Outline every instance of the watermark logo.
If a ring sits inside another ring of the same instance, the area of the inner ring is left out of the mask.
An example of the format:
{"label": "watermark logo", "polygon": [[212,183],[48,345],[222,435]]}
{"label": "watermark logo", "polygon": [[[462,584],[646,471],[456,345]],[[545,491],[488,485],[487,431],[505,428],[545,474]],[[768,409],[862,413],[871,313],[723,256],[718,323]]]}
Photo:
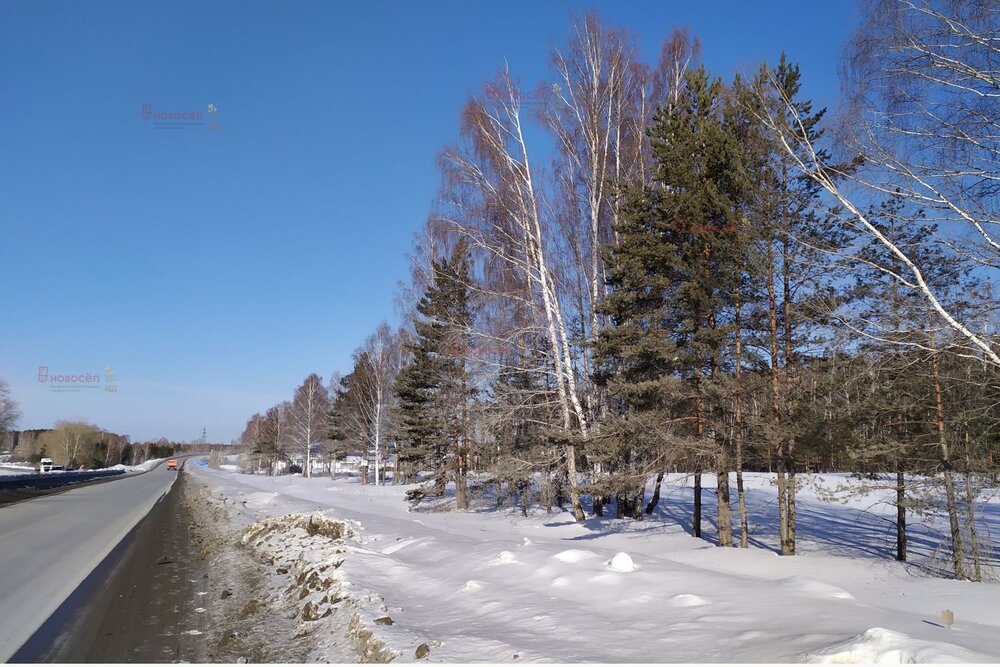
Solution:
{"label": "watermark logo", "polygon": [[38,369],[37,378],[40,383],[49,385],[50,391],[59,392],[78,392],[86,390],[98,390],[102,389],[106,392],[112,393],[118,391],[116,376],[112,367],[108,366],[103,369],[103,374],[90,372],[84,373],[51,373],[48,366],[40,365]]}
{"label": "watermark logo", "polygon": [[156,109],[151,102],[143,102],[140,108],[140,117],[143,122],[150,123],[156,130],[180,130],[199,127],[206,127],[210,130],[217,130],[221,127],[218,121],[218,107],[210,102],[207,106],[207,111],[195,110],[178,110],[174,109],[164,110]]}
{"label": "watermark logo", "polygon": [[116,376],[112,367],[106,366],[104,369],[104,379],[105,383],[104,388],[105,392],[113,393],[119,391],[116,382]]}
{"label": "watermark logo", "polygon": [[208,106],[209,120],[208,129],[213,131],[220,129],[217,116],[218,110],[214,104],[210,103]]}
{"label": "watermark logo", "polygon": [[513,89],[492,83],[487,83],[484,89],[488,97],[507,103],[511,100],[512,95],[520,107],[535,107],[546,108],[551,107],[559,103],[562,93],[558,84],[554,84],[551,88],[528,91]]}

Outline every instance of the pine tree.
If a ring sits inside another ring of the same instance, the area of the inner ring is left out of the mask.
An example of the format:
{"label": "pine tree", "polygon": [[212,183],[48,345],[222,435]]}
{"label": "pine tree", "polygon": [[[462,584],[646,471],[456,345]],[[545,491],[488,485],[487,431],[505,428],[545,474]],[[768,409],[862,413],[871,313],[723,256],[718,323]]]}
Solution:
{"label": "pine tree", "polygon": [[[799,68],[782,55],[776,68],[762,67],[750,85],[737,84],[736,96],[758,126],[750,133],[758,138],[749,143],[754,154],[748,172],[754,180],[754,191],[747,215],[762,257],[754,276],[764,307],[752,316],[758,321],[755,347],[766,351],[766,370],[770,377],[770,418],[751,425],[752,434],[775,456],[781,554],[795,554],[796,528],[797,448],[803,419],[795,412],[802,404],[803,387],[797,377],[808,362],[805,350],[816,346],[831,312],[839,303],[830,275],[830,256],[824,253],[844,248],[849,239],[835,227],[833,214],[822,205],[819,185],[797,172],[792,161],[771,132],[765,132],[759,121],[770,113],[780,116],[814,147],[822,140],[821,122],[826,109],[814,111],[811,102],[800,98],[801,76]],[[818,155],[827,160],[827,153],[817,146]],[[764,112],[760,105],[768,105],[772,108]]]}
{"label": "pine tree", "polygon": [[465,244],[459,243],[449,259],[432,261],[433,281],[417,304],[413,322],[415,337],[407,346],[411,360],[399,373],[395,388],[400,403],[397,407],[400,475],[405,479],[412,479],[419,470],[433,470],[435,480],[433,493],[443,496],[449,479],[456,482],[456,505],[460,510],[468,507],[467,473],[470,448],[469,406],[475,392],[469,377],[468,361],[472,353],[469,332],[471,322],[469,261]]}
{"label": "pine tree", "polygon": [[[700,535],[700,475],[703,465],[713,465],[718,473],[720,545],[732,545],[728,474],[721,396],[727,391],[723,373],[732,326],[731,317],[745,250],[737,204],[745,189],[733,128],[725,122],[722,112],[723,85],[701,69],[691,72],[676,102],[660,110],[649,132],[657,167],[654,186],[628,195],[618,230],[619,244],[609,256],[609,282],[613,290],[603,309],[615,326],[597,341],[597,354],[603,363],[605,380],[622,403],[624,417],[658,410],[666,421],[684,425],[673,430],[673,443],[685,445],[669,455],[695,468],[694,534]],[[621,444],[623,461],[635,450],[634,434]],[[661,467],[669,452],[662,452],[657,462]]]}

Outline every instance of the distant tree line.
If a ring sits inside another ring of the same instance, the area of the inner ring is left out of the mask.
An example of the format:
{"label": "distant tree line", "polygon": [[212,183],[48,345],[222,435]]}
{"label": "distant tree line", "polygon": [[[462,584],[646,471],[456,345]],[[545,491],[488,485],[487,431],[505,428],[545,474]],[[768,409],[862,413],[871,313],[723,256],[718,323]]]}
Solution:
{"label": "distant tree line", "polygon": [[111,467],[117,465],[136,465],[148,460],[170,456],[178,452],[182,447],[163,438],[157,441],[133,442],[129,436],[111,432],[84,421],[61,420],[51,429],[37,429],[20,431],[10,430],[3,435],[4,448],[15,461],[38,463],[41,458],[50,458],[57,464],[70,469],[86,469]]}

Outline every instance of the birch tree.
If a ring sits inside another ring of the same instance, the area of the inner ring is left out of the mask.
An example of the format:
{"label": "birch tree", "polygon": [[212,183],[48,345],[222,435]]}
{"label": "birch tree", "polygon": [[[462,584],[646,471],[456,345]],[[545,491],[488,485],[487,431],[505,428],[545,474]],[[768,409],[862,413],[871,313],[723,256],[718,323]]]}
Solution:
{"label": "birch tree", "polygon": [[363,367],[363,371],[352,378],[351,390],[357,392],[358,407],[369,435],[371,447],[374,451],[374,480],[376,485],[384,483],[383,454],[385,450],[391,408],[396,398],[392,388],[401,363],[401,352],[398,335],[394,333],[387,323],[383,322],[377,327],[355,354],[355,368]]}
{"label": "birch tree", "polygon": [[264,414],[259,433],[261,448],[269,463],[270,474],[274,474],[277,463],[285,459],[289,442],[288,414],[290,409],[290,403],[285,401],[268,409]]}
{"label": "birch tree", "polygon": [[82,421],[61,420],[56,422],[55,429],[51,432],[46,434],[45,438],[53,451],[53,457],[68,467],[75,467],[90,461],[92,457],[94,446],[100,442],[101,429],[95,425]]}
{"label": "birch tree", "polygon": [[560,182],[564,188],[580,190],[580,196],[571,198],[577,205],[572,218],[579,223],[565,233],[584,240],[582,261],[577,268],[585,278],[587,287],[581,320],[590,326],[584,327],[583,338],[594,338],[599,328],[598,305],[606,291],[606,276],[602,250],[614,237],[612,221],[616,214],[612,201],[615,189],[626,177],[629,166],[624,148],[629,117],[635,112],[631,106],[636,97],[636,70],[632,67],[634,47],[626,32],[603,25],[595,13],[573,21],[573,35],[565,49],[555,49],[551,58],[557,82],[542,88],[551,95],[551,103],[539,107],[538,114],[543,123],[556,138],[566,176]]}
{"label": "birch tree", "polygon": [[311,476],[313,448],[327,438],[329,429],[328,418],[330,403],[328,392],[318,375],[310,374],[296,390],[287,415],[290,440],[295,448],[303,453],[305,465],[303,473],[307,478]]}
{"label": "birch tree", "polygon": [[[586,439],[589,423],[579,392],[575,357],[572,352],[566,314],[556,281],[556,264],[551,254],[553,227],[530,159],[522,111],[522,92],[509,72],[504,70],[494,83],[487,85],[482,94],[469,100],[463,112],[462,132],[466,142],[464,148],[445,151],[442,160],[449,183],[456,188],[442,216],[454,232],[465,238],[471,250],[486,255],[491,263],[504,265],[502,270],[519,274],[528,292],[523,296],[530,304],[548,341],[547,355],[559,399],[562,432],[567,435],[575,433]],[[563,448],[574,516],[580,521],[585,517],[580,499],[576,441],[569,438]]]}
{"label": "birch tree", "polygon": [[899,261],[900,269],[892,278],[921,295],[930,309],[956,333],[964,354],[980,357],[987,363],[1000,367],[996,343],[971,321],[953,312],[927,279],[928,266],[888,238],[869,217],[862,200],[872,195],[886,196],[894,194],[927,211],[929,221],[937,225],[937,241],[954,253],[978,263],[982,277],[996,279],[1000,265],[1000,215],[996,197],[1000,168],[1000,77],[994,64],[1000,52],[1000,14],[981,2],[957,3],[933,0],[875,0],[866,5],[866,19],[847,52],[844,87],[850,98],[849,115],[842,137],[851,158],[863,168],[850,170],[836,164],[812,141],[801,112],[775,79],[773,87],[785,108],[779,111],[765,104],[763,118],[798,171],[821,186],[845,211],[845,223],[884,246]]}
{"label": "birch tree", "polygon": [[[263,443],[263,426],[264,416],[259,413],[255,413],[248,420],[240,437],[240,441],[248,455],[254,462],[252,470],[256,471],[263,468],[263,461],[265,454]],[[268,474],[272,474],[274,469],[269,465],[267,469]]]}
{"label": "birch tree", "polygon": [[13,398],[11,394],[10,388],[6,381],[0,379],[0,436],[13,429],[20,417],[20,411],[16,402]]}

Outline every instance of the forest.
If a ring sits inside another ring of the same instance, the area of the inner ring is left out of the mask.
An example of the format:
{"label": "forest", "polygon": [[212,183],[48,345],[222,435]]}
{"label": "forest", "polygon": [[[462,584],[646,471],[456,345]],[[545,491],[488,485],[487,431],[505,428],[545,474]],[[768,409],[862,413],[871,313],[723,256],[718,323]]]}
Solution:
{"label": "forest", "polygon": [[920,513],[939,512],[948,522],[951,575],[981,581],[989,555],[976,521],[981,494],[998,486],[1000,439],[1000,343],[995,292],[1000,260],[1000,14],[989,2],[874,0],[865,4],[861,26],[844,49],[839,108],[820,109],[800,92],[809,75],[783,54],[728,79],[705,69],[699,37],[681,29],[666,36],[655,60],[641,61],[633,33],[590,14],[574,18],[567,41],[551,50],[548,81],[524,82],[504,67],[457,110],[456,139],[439,153],[440,186],[410,255],[411,279],[398,290],[399,327],[382,322],[357,348],[350,371],[324,382],[311,374],[290,400],[250,417],[241,441],[256,469],[270,471],[297,451],[306,475],[316,474],[313,459],[328,461],[361,451],[365,483],[414,483],[409,499],[452,498],[458,511],[486,503],[523,512],[565,508],[579,521],[594,515],[641,522],[659,503],[665,473],[687,473],[694,479],[692,533],[701,535],[703,495],[712,494],[719,547],[748,547],[744,472],[773,474],[781,555],[796,554],[796,493],[810,472],[847,472],[896,492],[896,559],[907,559],[907,522]]}

